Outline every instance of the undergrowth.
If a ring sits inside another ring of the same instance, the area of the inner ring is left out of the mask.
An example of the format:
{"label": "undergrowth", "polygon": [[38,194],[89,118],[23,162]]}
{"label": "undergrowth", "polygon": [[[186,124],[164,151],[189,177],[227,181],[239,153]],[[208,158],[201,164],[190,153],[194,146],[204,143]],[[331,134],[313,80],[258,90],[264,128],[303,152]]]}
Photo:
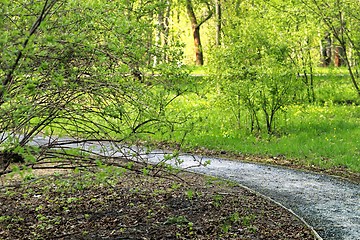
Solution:
{"label": "undergrowth", "polygon": [[[360,172],[360,166],[359,162],[360,154],[359,148],[360,144],[360,107],[356,104],[359,100],[354,93],[348,75],[336,73],[332,74],[315,76],[317,102],[311,104],[307,103],[301,103],[290,105],[279,114],[276,120],[276,131],[272,135],[262,132],[250,131],[246,124],[251,120],[245,111],[240,112],[241,123],[238,119],[232,108],[222,102],[216,89],[204,85],[204,77],[199,77],[199,82],[202,86],[203,91],[197,94],[193,93],[186,94],[178,98],[171,107],[186,112],[191,116],[186,126],[171,132],[155,134],[151,139],[158,141],[183,141],[185,148],[195,149],[201,147],[213,150],[221,150],[235,153],[268,156],[281,156],[291,159],[298,159],[304,165],[314,165],[321,168],[345,168],[355,172]],[[184,142],[183,134],[188,131]]]}

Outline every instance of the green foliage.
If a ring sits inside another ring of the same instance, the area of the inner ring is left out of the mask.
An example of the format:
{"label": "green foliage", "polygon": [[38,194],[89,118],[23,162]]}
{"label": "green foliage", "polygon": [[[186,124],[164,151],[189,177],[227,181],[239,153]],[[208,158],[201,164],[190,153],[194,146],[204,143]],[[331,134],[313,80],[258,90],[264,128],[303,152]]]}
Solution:
{"label": "green foliage", "polygon": [[[20,154],[28,163],[37,161],[33,156],[39,153],[36,149],[25,146],[37,134],[53,135],[65,135],[71,138],[80,139],[129,141],[136,140],[138,134],[150,134],[153,130],[165,132],[176,127],[174,121],[182,116],[184,122],[187,118],[179,113],[177,118],[169,118],[166,114],[173,100],[187,90],[182,88],[173,89],[175,82],[187,78],[187,70],[178,65],[182,56],[181,45],[176,41],[168,41],[167,49],[156,45],[153,38],[154,30],[153,16],[161,8],[167,7],[157,1],[144,3],[124,1],[109,2],[95,1],[42,1],[2,1],[0,15],[3,20],[0,25],[1,29],[0,46],[3,51],[0,60],[0,116],[0,140],[1,150]],[[167,64],[153,65],[153,57],[160,57],[167,54]],[[46,154],[45,147],[41,153]],[[80,153],[68,153],[74,155]]]}
{"label": "green foliage", "polygon": [[247,115],[250,119],[248,128],[253,132],[255,130],[260,132],[264,130],[271,134],[275,133],[275,120],[277,113],[293,101],[295,93],[297,89],[297,81],[295,77],[295,69],[290,57],[291,47],[284,37],[287,32],[282,32],[280,24],[274,26],[264,15],[273,17],[274,13],[262,12],[257,10],[256,8],[243,6],[244,8],[237,10],[242,13],[240,19],[236,16],[232,18],[228,28],[224,28],[226,33],[224,39],[224,46],[214,50],[212,59],[214,84],[215,90],[219,91],[221,103],[224,107],[231,109],[237,119],[238,127],[240,127],[244,121],[242,110],[247,110]]}
{"label": "green foliage", "polygon": [[176,216],[170,217],[166,220],[164,224],[173,224],[182,225],[190,223],[190,222],[185,216],[179,215],[181,216]]}
{"label": "green foliage", "polygon": [[[198,81],[201,91],[198,95],[188,93],[178,98],[175,106],[193,115],[194,121],[193,131],[188,133],[184,142],[181,135],[174,132],[173,136],[180,142],[184,143],[183,147],[200,150],[204,148],[232,153],[239,153],[245,155],[259,155],[264,158],[283,156],[285,161],[298,165],[313,166],[324,168],[346,168],[357,173],[360,169],[358,162],[359,155],[358,148],[359,142],[355,139],[359,139],[360,133],[358,129],[359,121],[359,110],[357,102],[353,100],[354,94],[340,94],[353,91],[347,75],[339,76],[337,72],[326,72],[321,68],[323,76],[315,76],[315,84],[317,101],[312,104],[299,102],[287,105],[285,111],[279,113],[276,123],[277,134],[270,137],[267,133],[249,134],[249,130],[242,128],[238,129],[237,120],[231,108],[218,103],[220,95],[215,91],[208,91],[209,87],[213,82],[208,81],[205,85],[200,76]],[[332,89],[340,92],[336,95],[328,93]],[[165,140],[160,136],[154,136],[156,140]],[[351,104],[342,104],[350,100]],[[317,73],[320,69],[314,69]]]}
{"label": "green foliage", "polygon": [[[320,1],[222,1],[222,46],[208,47],[211,51],[209,65],[203,68],[188,68],[181,65],[184,43],[178,41],[176,34],[182,31],[180,21],[184,12],[175,13],[185,1],[65,1],[39,1],[0,1],[0,46],[2,50],[0,60],[0,149],[3,154],[14,154],[27,164],[33,164],[43,159],[41,155],[51,152],[58,158],[61,153],[74,160],[78,155],[90,161],[91,157],[80,149],[52,151],[47,148],[37,148],[27,145],[32,137],[39,134],[84,139],[124,142],[131,144],[139,138],[147,140],[155,139],[181,143],[194,147],[204,146],[210,148],[246,153],[306,159],[305,164],[314,164],[326,167],[337,166],[348,167],[358,172],[357,128],[359,100],[355,86],[358,80],[358,68],[360,39],[358,19],[359,7],[354,1],[343,1],[327,3]],[[343,44],[346,49],[344,58],[348,63],[345,69],[319,68],[322,34],[330,30],[334,45]],[[168,156],[160,166],[174,173],[178,170],[165,162],[175,159],[176,164],[182,164],[176,154]],[[113,170],[107,168],[105,163],[98,161],[98,166],[101,170],[97,179],[104,181]],[[201,11],[211,7],[211,1],[192,1],[197,10],[196,15],[201,16]],[[158,18],[162,13],[170,21],[170,25],[162,24]],[[211,39],[210,25],[202,25]],[[10,171],[19,172],[26,168],[19,166]],[[32,178],[31,172],[22,174],[22,178]],[[153,169],[143,168],[143,172],[146,176]],[[188,76],[191,70],[196,74],[211,76]]]}
{"label": "green foliage", "polygon": [[239,216],[241,215],[237,212],[235,212],[231,214],[224,220],[224,222],[221,226],[222,232],[226,234],[227,234],[232,231],[231,230],[233,226],[234,225],[240,223],[241,223],[242,227],[248,231],[255,233],[257,229],[256,227],[251,224],[253,223],[256,218],[256,216],[252,214],[251,215],[243,216]]}
{"label": "green foliage", "polygon": [[191,200],[194,198],[195,192],[193,189],[190,189],[185,192],[188,199]]}
{"label": "green foliage", "polygon": [[214,206],[219,207],[221,205],[221,201],[222,201],[224,197],[222,195],[218,194],[214,195],[213,197],[214,203],[213,201]]}
{"label": "green foliage", "polygon": [[10,220],[12,217],[10,216],[5,216],[7,215],[4,216],[0,216],[0,222],[2,222]]}

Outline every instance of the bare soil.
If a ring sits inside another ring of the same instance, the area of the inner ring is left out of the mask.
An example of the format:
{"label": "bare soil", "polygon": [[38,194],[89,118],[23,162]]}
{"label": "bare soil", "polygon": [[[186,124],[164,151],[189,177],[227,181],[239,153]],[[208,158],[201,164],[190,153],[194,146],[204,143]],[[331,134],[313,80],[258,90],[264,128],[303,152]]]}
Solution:
{"label": "bare soil", "polygon": [[298,219],[284,209],[270,201],[233,183],[206,176],[185,172],[174,175],[156,177],[128,170],[109,168],[105,168],[99,171],[92,172],[77,172],[65,173],[43,177],[36,181],[31,180],[27,183],[14,188],[0,188],[0,239],[268,239],[314,239],[312,232]]}

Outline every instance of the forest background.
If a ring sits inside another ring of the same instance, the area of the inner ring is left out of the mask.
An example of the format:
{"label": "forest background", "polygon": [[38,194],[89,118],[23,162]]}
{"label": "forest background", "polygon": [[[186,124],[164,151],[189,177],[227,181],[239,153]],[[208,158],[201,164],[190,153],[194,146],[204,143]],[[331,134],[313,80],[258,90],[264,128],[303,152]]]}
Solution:
{"label": "forest background", "polygon": [[3,159],[3,175],[15,170],[8,167],[11,162],[19,161],[31,166],[49,158],[55,159],[65,155],[72,159],[71,164],[92,159],[84,151],[62,148],[56,140],[38,148],[29,144],[34,136],[41,135],[72,138],[71,143],[94,141],[133,144],[168,145],[183,151],[211,150],[238,156],[252,157],[287,165],[355,174],[359,172],[359,79],[358,64],[360,41],[358,7],[357,1],[278,1],[274,0],[232,1],[181,0],[137,1],[50,1],[5,1],[1,2],[1,50],[0,72],[2,83],[0,90],[0,119],[1,147]]}

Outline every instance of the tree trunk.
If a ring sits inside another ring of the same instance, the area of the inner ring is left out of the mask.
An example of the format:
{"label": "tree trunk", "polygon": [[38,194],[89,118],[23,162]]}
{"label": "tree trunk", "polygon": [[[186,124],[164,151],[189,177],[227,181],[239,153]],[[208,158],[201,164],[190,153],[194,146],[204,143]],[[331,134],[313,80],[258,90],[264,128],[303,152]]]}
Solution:
{"label": "tree trunk", "polygon": [[344,51],[342,47],[340,46],[336,46],[334,49],[334,64],[336,67],[340,67],[344,65]]}
{"label": "tree trunk", "polygon": [[[157,26],[155,34],[155,43],[158,47],[162,46],[166,47],[168,46],[169,38],[169,22],[171,7],[172,2],[169,0],[162,0],[161,4],[162,3],[164,7],[159,8],[157,15],[158,20],[157,22]],[[168,61],[168,57],[165,53],[161,56],[154,56],[153,59],[153,64],[155,67],[158,63],[162,62],[166,62]]]}
{"label": "tree trunk", "polygon": [[201,43],[200,34],[200,27],[197,21],[191,0],[187,0],[186,3],[187,12],[190,20],[193,34],[194,42],[194,48],[196,59],[195,61],[196,65],[200,65],[201,66],[204,64],[202,47]]}
{"label": "tree trunk", "polygon": [[220,46],[221,44],[221,29],[222,27],[221,22],[222,18],[221,7],[221,0],[216,0],[216,32],[216,45]]}
{"label": "tree trunk", "polygon": [[165,12],[166,12],[164,22],[164,45],[167,46],[168,44],[169,39],[170,21],[169,23],[171,9],[172,1],[168,0],[167,1],[166,3],[167,5]]}
{"label": "tree trunk", "polygon": [[327,67],[330,65],[332,56],[331,57],[332,49],[332,41],[329,33],[327,32],[321,42],[321,58],[322,65],[323,67]]}
{"label": "tree trunk", "polygon": [[194,44],[195,50],[196,59],[195,61],[196,65],[202,66],[204,63],[203,53],[200,36],[200,28],[198,27],[196,27],[194,28],[193,29]]}

